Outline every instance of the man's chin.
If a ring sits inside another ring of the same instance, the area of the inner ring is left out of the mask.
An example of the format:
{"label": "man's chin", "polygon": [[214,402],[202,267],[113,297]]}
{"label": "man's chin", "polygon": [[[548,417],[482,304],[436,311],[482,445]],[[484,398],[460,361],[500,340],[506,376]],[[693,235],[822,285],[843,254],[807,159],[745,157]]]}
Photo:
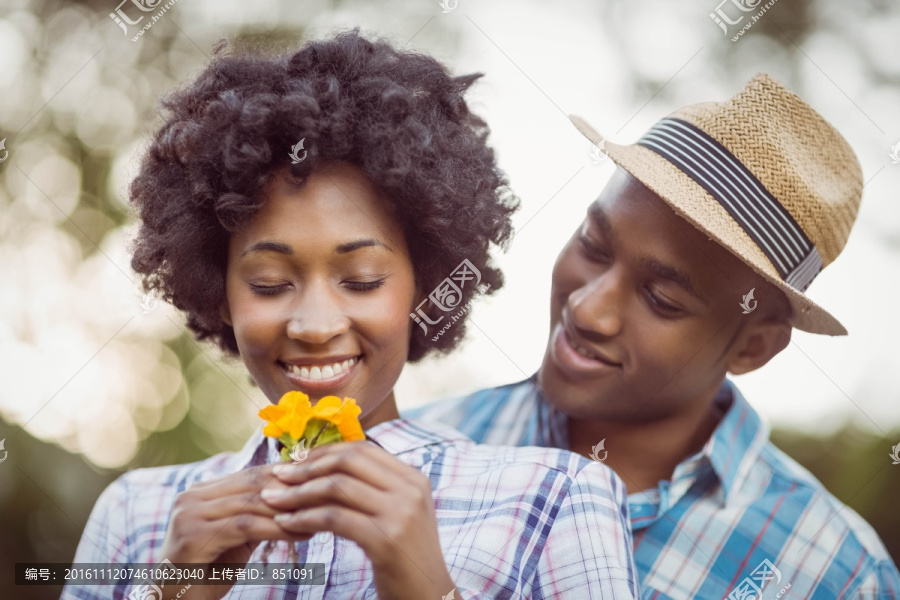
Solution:
{"label": "man's chin", "polygon": [[569,418],[578,419],[586,419],[595,418],[592,413],[598,413],[596,399],[591,398],[576,386],[563,380],[558,373],[554,372],[552,368],[548,369],[545,364],[538,373],[537,382],[547,401],[554,407],[566,414]]}
{"label": "man's chin", "polygon": [[596,390],[585,390],[579,385],[566,381],[552,366],[548,366],[545,362],[538,373],[537,381],[538,385],[548,402],[570,418],[579,419],[601,419],[604,413],[601,400],[596,397]]}

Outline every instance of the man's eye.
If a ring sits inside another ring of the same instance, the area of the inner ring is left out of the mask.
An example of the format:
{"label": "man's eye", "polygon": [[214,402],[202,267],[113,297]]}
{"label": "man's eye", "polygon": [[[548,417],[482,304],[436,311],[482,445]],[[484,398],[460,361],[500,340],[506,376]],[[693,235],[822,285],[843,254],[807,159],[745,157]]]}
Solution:
{"label": "man's eye", "polygon": [[250,285],[253,293],[257,295],[270,296],[275,295],[281,291],[286,285],[268,286],[263,286],[251,284]]}
{"label": "man's eye", "polygon": [[652,293],[648,289],[648,296],[653,304],[663,311],[670,313],[675,313],[680,310],[679,308],[666,303]]}
{"label": "man's eye", "polygon": [[362,292],[374,290],[384,285],[386,279],[382,279],[375,281],[346,281],[342,283],[350,290]]}
{"label": "man's eye", "polygon": [[585,237],[581,237],[580,242],[583,250],[590,260],[601,261],[608,260],[608,255],[597,245]]}

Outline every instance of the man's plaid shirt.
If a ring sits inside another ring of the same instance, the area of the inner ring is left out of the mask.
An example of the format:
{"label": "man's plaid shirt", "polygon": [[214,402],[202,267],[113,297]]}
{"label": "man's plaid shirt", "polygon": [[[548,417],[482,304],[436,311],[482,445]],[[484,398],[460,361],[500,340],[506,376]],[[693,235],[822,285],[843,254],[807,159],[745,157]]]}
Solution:
{"label": "man's plaid shirt", "polygon": [[[641,591],[645,600],[726,599],[730,600],[853,599],[897,598],[900,593],[900,573],[875,532],[859,515],[832,496],[816,478],[769,442],[769,429],[731,381],[726,378],[715,399],[726,414],[701,452],[680,462],[670,480],[660,481],[658,487],[628,495]],[[532,377],[524,381],[405,411],[402,415],[445,422],[480,443],[568,448],[567,417],[548,403]]]}

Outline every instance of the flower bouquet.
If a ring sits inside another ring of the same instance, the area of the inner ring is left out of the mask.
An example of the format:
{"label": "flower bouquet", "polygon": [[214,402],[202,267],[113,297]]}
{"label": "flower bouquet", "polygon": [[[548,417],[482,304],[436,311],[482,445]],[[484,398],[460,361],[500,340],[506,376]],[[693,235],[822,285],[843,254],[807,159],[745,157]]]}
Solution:
{"label": "flower bouquet", "polygon": [[[366,439],[358,419],[361,409],[352,398],[341,399],[335,396],[327,396],[320,399],[315,405],[311,404],[308,396],[301,391],[289,391],[280,398],[277,405],[270,405],[260,410],[258,415],[268,422],[263,429],[264,436],[275,438],[282,442],[281,461],[299,463],[305,460],[310,449],[327,444]],[[263,551],[263,563],[265,564],[276,542],[267,541]],[[297,561],[298,555],[294,544],[289,544],[289,555],[293,563]]]}

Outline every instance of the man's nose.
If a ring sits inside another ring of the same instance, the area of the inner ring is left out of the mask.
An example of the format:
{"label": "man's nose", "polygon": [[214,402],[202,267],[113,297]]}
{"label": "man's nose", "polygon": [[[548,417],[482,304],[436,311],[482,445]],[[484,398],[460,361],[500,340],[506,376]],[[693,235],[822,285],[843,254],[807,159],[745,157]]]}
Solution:
{"label": "man's nose", "polygon": [[349,330],[350,320],[343,308],[343,303],[337,292],[326,282],[308,284],[297,297],[291,307],[291,313],[287,328],[288,337],[312,344],[323,345],[343,333]]}
{"label": "man's nose", "polygon": [[604,336],[614,336],[621,332],[625,305],[625,288],[620,278],[613,267],[602,274],[587,281],[580,287],[572,292],[569,296],[567,304],[572,323],[577,329],[588,334],[593,333]]}

